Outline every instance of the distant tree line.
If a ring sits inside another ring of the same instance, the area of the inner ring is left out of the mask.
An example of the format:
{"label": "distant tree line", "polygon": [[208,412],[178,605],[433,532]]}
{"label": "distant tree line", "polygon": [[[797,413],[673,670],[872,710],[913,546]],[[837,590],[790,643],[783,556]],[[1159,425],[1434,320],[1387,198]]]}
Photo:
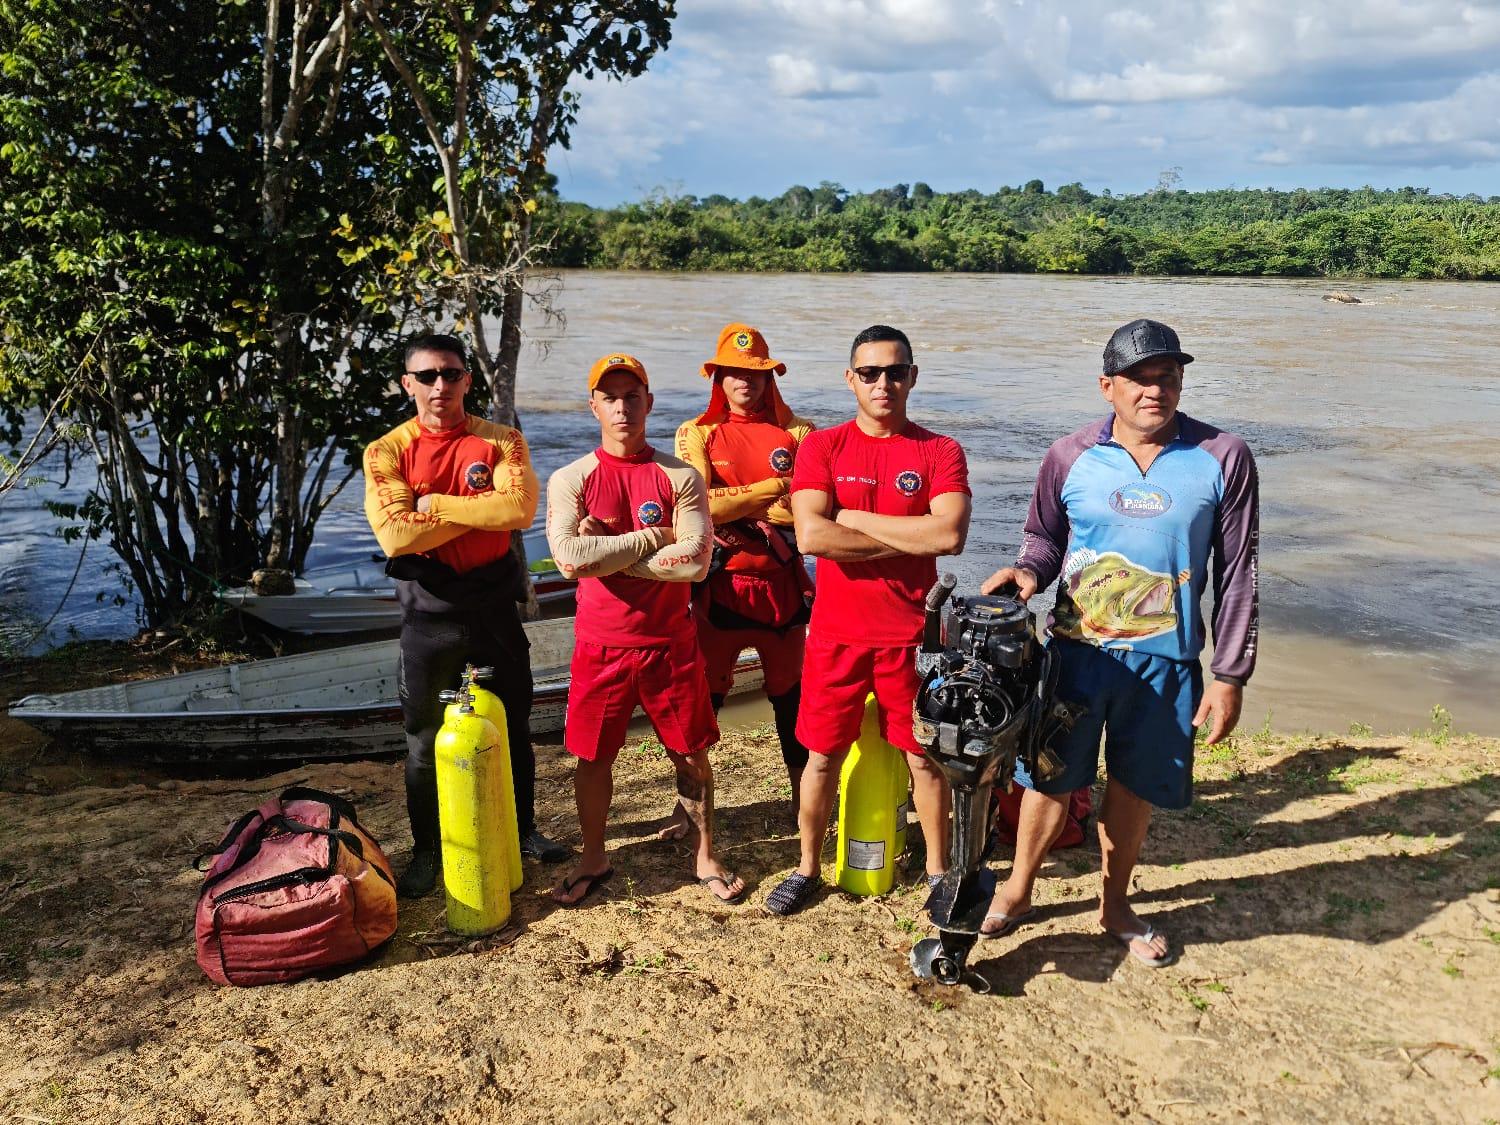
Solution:
{"label": "distant tree line", "polygon": [[1421,188],[1182,191],[1169,171],[1156,190],[1136,195],[1094,194],[1075,182],[1048,191],[1039,179],[986,194],[975,189],[941,194],[920,181],[857,194],[833,183],[793,187],[774,199],[657,194],[639,202],[605,210],[546,196],[536,223],[546,264],[560,267],[823,272],[868,271],[1046,272],[1103,274],[1488,279],[1500,278],[1500,197],[1436,195]]}

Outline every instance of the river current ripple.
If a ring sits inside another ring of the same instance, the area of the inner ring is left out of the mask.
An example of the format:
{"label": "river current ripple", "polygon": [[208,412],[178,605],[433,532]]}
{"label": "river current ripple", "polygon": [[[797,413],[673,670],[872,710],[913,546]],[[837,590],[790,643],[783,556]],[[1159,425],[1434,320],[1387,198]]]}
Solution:
{"label": "river current ripple", "polygon": [[[1382,729],[1425,728],[1435,704],[1450,712],[1455,729],[1500,735],[1500,600],[1494,592],[1500,568],[1500,384],[1492,354],[1500,319],[1500,286],[1491,284],[1366,282],[1342,286],[1362,299],[1358,306],[1325,302],[1323,285],[1303,281],[1076,278],[998,275],[769,275],[566,272],[558,301],[566,326],[535,329],[521,366],[520,409],[541,476],[593,447],[598,432],[584,405],[584,372],[598,354],[620,349],[642,357],[653,379],[652,440],[668,450],[677,423],[700,410],[708,389],[697,373],[724,322],[743,319],[760,326],[789,369],[781,388],[798,411],[825,425],[848,418],[853,403],[841,377],[851,336],[869,323],[894,323],[911,335],[921,373],[910,404],[915,420],[958,439],[969,454],[976,514],[965,554],[943,563],[969,585],[1014,556],[1036,468],[1050,441],[1105,413],[1095,380],[1104,341],[1114,326],[1141,315],[1172,323],[1197,361],[1189,369],[1181,409],[1245,437],[1258,459],[1262,486],[1262,661],[1246,699],[1246,725],[1339,730],[1356,721]],[[41,501],[62,494],[46,486],[0,500],[0,597],[12,616],[39,622],[54,611],[78,564],[78,547],[58,541]],[[97,543],[47,637],[128,635],[136,626],[134,608]],[[309,568],[366,565],[376,546],[362,515],[358,478],[320,524]]]}

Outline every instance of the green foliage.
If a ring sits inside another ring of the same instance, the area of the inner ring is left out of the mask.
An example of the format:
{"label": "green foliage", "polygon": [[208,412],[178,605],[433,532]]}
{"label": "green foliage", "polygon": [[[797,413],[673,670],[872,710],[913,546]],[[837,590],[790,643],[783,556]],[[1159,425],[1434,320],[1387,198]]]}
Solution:
{"label": "green foliage", "polygon": [[1036,272],[1213,276],[1386,277],[1500,279],[1500,198],[1433,196],[1419,189],[1183,192],[1166,172],[1156,190],[1137,196],[1094,195],[1076,183],[1048,191],[1039,179],[986,194],[973,190],[939,194],[922,182],[855,194],[827,181],[814,189],[798,184],[774,199],[655,195],[641,202],[605,210],[543,198],[537,225],[549,247],[545,261],[556,266],[712,270]]}
{"label": "green foliage", "polygon": [[241,580],[260,564],[301,569],[319,515],[357,471],[359,450],[409,410],[393,382],[392,346],[410,328],[463,324],[478,336],[481,316],[505,309],[512,356],[519,345],[519,289],[477,289],[522,267],[537,195],[547,188],[546,151],[565,142],[579,105],[570,78],[636,75],[667,38],[672,0],[627,0],[611,5],[565,1],[494,7],[470,69],[457,65],[459,5],[387,4],[385,32],[408,51],[408,75],[425,100],[401,96],[407,74],[394,79],[368,4],[313,0],[101,6],[80,0],[0,0],[0,437],[14,449],[0,468],[0,498],[25,469],[24,431],[50,426],[98,469],[97,487],[66,512],[72,532],[105,540],[153,625],[182,619],[217,582]]}
{"label": "green foliage", "polygon": [[1431,725],[1427,733],[1429,738],[1438,746],[1444,745],[1450,738],[1452,734],[1452,715],[1442,704],[1435,704],[1431,711]]}

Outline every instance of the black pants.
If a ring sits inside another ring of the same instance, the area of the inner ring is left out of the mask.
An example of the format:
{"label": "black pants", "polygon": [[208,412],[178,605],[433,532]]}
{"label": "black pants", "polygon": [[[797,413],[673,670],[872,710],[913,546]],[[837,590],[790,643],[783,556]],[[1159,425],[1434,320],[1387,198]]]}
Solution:
{"label": "black pants", "polygon": [[401,631],[398,681],[408,747],[405,775],[408,808],[415,849],[435,849],[440,841],[434,748],[435,738],[442,724],[444,706],[437,693],[458,687],[465,664],[494,668],[494,676],[481,684],[496,694],[505,707],[519,831],[523,838],[535,829],[535,760],[528,723],[534,689],[527,640],[513,602],[479,607],[461,619],[406,610]]}

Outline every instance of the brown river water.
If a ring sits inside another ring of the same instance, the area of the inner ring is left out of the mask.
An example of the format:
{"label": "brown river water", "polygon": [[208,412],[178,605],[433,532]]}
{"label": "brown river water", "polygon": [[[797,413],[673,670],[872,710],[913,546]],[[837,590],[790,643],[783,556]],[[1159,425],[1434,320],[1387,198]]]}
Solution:
{"label": "brown river water", "polygon": [[[706,401],[707,383],[697,374],[723,323],[739,318],[758,325],[789,369],[781,388],[794,407],[823,425],[850,417],[853,399],[842,379],[849,340],[870,323],[891,323],[911,335],[921,372],[909,406],[914,420],[959,439],[967,451],[975,496],[974,520],[964,555],[941,563],[969,587],[1014,556],[1037,465],[1051,441],[1106,411],[1095,380],[1103,345],[1113,326],[1146,315],[1173,325],[1197,360],[1189,369],[1181,409],[1245,437],[1257,457],[1261,478],[1261,646],[1258,670],[1247,691],[1243,726],[1343,732],[1356,722],[1390,731],[1428,728],[1435,705],[1447,709],[1454,729],[1500,736],[1500,392],[1500,285],[1374,282],[1340,286],[1361,298],[1358,306],[1326,302],[1323,284],[1295,281],[940,275],[758,275],[567,272],[558,298],[567,325],[533,333],[547,348],[525,355],[520,401],[539,470],[545,472],[585,449],[594,424],[584,409],[584,371],[606,350],[628,350],[646,363],[657,396],[650,432],[655,445],[670,449],[674,427]],[[732,720],[760,721],[758,709],[735,708]]]}
{"label": "brown river water", "polygon": [[[549,326],[529,312],[531,344],[523,355],[519,397],[524,424],[542,477],[595,445],[598,431],[585,406],[584,373],[599,354],[623,349],[644,359],[657,396],[649,434],[668,450],[677,424],[705,403],[708,385],[697,373],[724,322],[741,319],[760,326],[789,370],[781,385],[791,404],[821,425],[849,418],[853,400],[842,379],[850,339],[868,323],[893,323],[911,334],[921,372],[910,403],[913,419],[958,438],[968,453],[976,508],[966,551],[945,563],[968,589],[1014,556],[1036,468],[1051,441],[1105,412],[1095,378],[1104,341],[1115,326],[1142,315],[1176,326],[1193,355],[1181,408],[1246,438],[1258,459],[1262,490],[1260,666],[1247,691],[1244,727],[1342,732],[1358,722],[1386,732],[1428,728],[1435,705],[1447,709],[1454,729],[1500,736],[1500,364],[1500,284],[1363,282],[1341,285],[1363,301],[1355,306],[1325,302],[1323,284],[1294,281],[951,275],[769,275],[564,272],[556,301],[567,321]],[[0,544],[0,605],[42,622],[60,606],[48,637],[126,635],[136,626],[132,604],[111,605],[121,586],[101,545],[84,558],[52,535],[56,521],[41,508],[53,492],[37,488],[8,496]],[[309,568],[368,564],[373,549],[357,478],[321,521]],[[736,704],[730,721],[763,722],[765,711]],[[58,497],[78,499],[77,481]]]}

